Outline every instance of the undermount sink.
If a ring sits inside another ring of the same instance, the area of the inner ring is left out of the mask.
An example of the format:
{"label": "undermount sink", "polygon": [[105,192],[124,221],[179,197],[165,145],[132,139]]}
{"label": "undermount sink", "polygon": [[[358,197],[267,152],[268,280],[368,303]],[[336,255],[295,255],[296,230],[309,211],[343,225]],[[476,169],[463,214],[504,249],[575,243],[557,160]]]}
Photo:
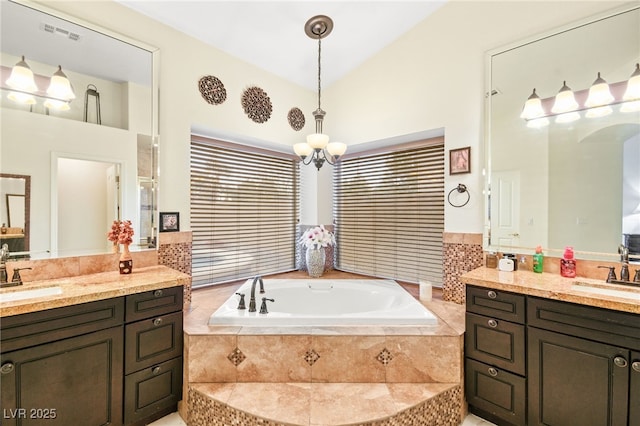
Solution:
{"label": "undermount sink", "polygon": [[13,290],[4,292],[0,292],[0,303],[22,300],[49,296],[62,294],[62,288],[59,286],[54,286],[52,287],[46,287],[33,289],[23,290]]}
{"label": "undermount sink", "polygon": [[640,287],[632,287],[634,286],[625,287],[620,285],[602,284],[575,281],[571,287],[572,290],[581,291],[595,294],[612,296],[636,300],[640,300]]}

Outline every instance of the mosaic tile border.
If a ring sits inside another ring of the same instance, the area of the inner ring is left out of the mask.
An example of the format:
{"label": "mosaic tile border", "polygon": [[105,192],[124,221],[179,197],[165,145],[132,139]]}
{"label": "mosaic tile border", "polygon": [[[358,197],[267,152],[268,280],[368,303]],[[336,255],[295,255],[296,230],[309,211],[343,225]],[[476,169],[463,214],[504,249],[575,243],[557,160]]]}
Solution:
{"label": "mosaic tile border", "polygon": [[[416,405],[400,411],[396,414],[382,419],[358,423],[343,423],[343,425],[356,426],[415,426],[419,425],[440,426],[458,426],[462,421],[462,388],[459,384],[442,392]],[[188,425],[193,426],[226,426],[230,425],[249,426],[259,425],[264,426],[307,426],[305,425],[294,425],[290,423],[284,423],[250,414],[208,397],[193,388],[189,388],[189,406]]]}
{"label": "mosaic tile border", "polygon": [[475,236],[475,234],[445,234],[443,245],[443,291],[442,296],[444,301],[451,301],[460,304],[465,303],[465,284],[460,281],[459,277],[465,273],[483,265],[483,260],[484,254],[482,246],[482,239]]}
{"label": "mosaic tile border", "polygon": [[[158,248],[157,254],[158,258],[158,264],[166,266],[192,276],[192,251],[191,232],[185,232],[172,239],[161,238],[161,242]],[[191,283],[184,286],[184,304],[188,306],[191,302],[192,298],[192,288]],[[165,240],[169,242],[164,243]]]}

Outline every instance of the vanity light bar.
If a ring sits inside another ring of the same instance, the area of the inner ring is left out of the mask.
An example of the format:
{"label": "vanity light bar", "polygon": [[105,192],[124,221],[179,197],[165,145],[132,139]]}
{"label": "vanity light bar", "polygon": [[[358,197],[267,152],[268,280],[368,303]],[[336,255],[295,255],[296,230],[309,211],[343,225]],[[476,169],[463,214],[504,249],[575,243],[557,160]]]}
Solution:
{"label": "vanity light bar", "polygon": [[[525,117],[521,116],[527,123],[528,127],[542,127],[549,123],[548,117],[558,117],[556,120],[563,123],[563,118],[568,120],[564,122],[574,121],[570,118],[576,119],[580,118],[580,112],[586,111],[586,117],[599,117],[611,112],[611,106],[622,104],[621,112],[632,112],[640,110],[640,99],[636,100],[624,100],[623,98],[627,85],[627,81],[620,82],[609,84],[610,91],[613,96],[613,101],[605,105],[601,105],[593,107],[587,107],[585,104],[589,94],[589,88],[574,92],[575,97],[578,107],[570,111],[559,113],[551,112],[556,99],[555,96],[546,98],[540,99],[541,113],[534,117]],[[537,119],[541,126],[535,126]],[[609,108],[610,111],[604,111]],[[633,108],[634,105],[638,107]]]}
{"label": "vanity light bar", "polygon": [[45,76],[34,73],[34,79],[38,90],[31,92],[17,89],[9,87],[6,83],[6,81],[11,74],[12,68],[4,66],[0,66],[0,89],[9,91],[11,93],[16,94],[9,98],[19,103],[30,104],[34,104],[35,100],[31,102],[30,98],[36,97],[45,99],[46,107],[64,111],[71,109],[69,107],[71,100],[60,99],[49,95],[44,91],[39,88],[44,87],[48,87],[50,82],[50,78]]}

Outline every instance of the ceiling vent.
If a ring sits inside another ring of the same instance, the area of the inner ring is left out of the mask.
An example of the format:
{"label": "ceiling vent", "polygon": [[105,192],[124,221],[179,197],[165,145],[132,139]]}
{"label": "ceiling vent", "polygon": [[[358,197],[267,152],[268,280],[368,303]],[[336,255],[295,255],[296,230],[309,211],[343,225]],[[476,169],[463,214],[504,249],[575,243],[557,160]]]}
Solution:
{"label": "ceiling vent", "polygon": [[40,29],[48,33],[58,35],[69,39],[73,41],[79,41],[80,37],[80,34],[72,32],[68,30],[51,24],[45,23],[41,23]]}

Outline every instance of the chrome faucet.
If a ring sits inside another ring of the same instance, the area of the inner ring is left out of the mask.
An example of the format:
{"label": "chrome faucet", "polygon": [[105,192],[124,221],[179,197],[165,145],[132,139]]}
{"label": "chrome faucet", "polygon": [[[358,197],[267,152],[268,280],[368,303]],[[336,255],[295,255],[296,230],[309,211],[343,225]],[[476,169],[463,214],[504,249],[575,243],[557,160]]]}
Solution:
{"label": "chrome faucet", "polygon": [[259,280],[260,286],[259,292],[262,294],[265,293],[263,280],[262,279],[259,275],[254,278],[251,289],[250,298],[249,308],[248,312],[256,312],[256,303],[255,294],[256,284]]}

